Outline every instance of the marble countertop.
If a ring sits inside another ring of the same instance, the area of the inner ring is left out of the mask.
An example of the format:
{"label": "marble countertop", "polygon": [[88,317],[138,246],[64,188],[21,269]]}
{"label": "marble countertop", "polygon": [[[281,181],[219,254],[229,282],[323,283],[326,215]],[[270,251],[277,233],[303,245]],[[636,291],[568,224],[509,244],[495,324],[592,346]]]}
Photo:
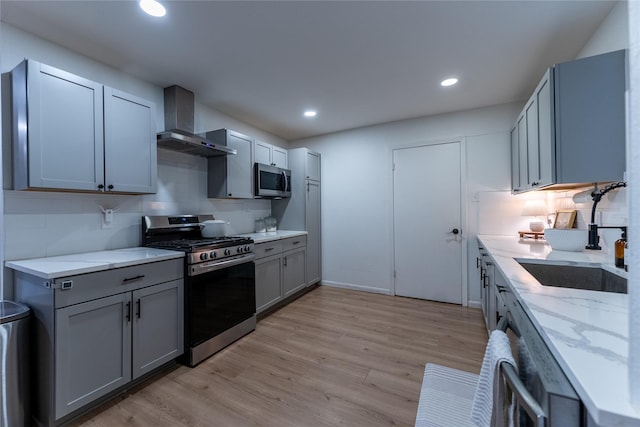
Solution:
{"label": "marble countertop", "polygon": [[244,237],[249,237],[253,239],[255,243],[262,243],[270,241],[299,236],[305,235],[309,234],[305,231],[283,230],[278,230],[274,232],[254,233],[250,233],[240,235]]}
{"label": "marble countertop", "polygon": [[183,252],[142,247],[131,248],[49,257],[5,262],[6,267],[46,279],[53,279],[66,276],[82,274],[135,265],[185,257]]}
{"label": "marble countertop", "polygon": [[595,422],[602,426],[640,426],[640,413],[630,405],[628,372],[629,306],[628,295],[611,293],[543,286],[518,263],[515,259],[526,259],[531,262],[551,263],[561,265],[580,265],[601,267],[624,277],[628,274],[614,266],[612,256],[599,251],[566,252],[552,250],[546,243],[539,241],[521,241],[515,237],[482,235],[477,238],[493,259],[494,263],[508,281],[536,328],[564,371]]}

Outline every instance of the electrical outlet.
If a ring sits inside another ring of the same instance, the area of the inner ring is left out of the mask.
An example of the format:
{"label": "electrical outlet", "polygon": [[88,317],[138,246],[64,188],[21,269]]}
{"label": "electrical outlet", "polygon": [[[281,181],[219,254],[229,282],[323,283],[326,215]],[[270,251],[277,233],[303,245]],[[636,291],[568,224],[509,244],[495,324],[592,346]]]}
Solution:
{"label": "electrical outlet", "polygon": [[111,229],[113,225],[114,210],[112,209],[105,209],[103,213],[102,220],[102,228],[105,229]]}

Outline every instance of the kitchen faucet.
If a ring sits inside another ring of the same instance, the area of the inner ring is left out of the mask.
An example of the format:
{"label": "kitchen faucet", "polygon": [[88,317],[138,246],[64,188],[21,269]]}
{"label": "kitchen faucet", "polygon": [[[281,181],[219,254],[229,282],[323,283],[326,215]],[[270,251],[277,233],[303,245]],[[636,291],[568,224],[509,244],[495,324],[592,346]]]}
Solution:
{"label": "kitchen faucet", "polygon": [[[620,187],[626,187],[626,182],[621,181],[609,185],[598,191],[597,186],[596,186],[591,194],[593,202],[591,217],[591,221],[588,230],[588,243],[586,249],[598,250],[602,249],[599,245],[598,226],[595,222],[595,217],[596,207],[598,203],[606,193]],[[626,227],[619,226],[613,227],[607,227],[603,226],[600,228],[620,228],[624,230]]]}

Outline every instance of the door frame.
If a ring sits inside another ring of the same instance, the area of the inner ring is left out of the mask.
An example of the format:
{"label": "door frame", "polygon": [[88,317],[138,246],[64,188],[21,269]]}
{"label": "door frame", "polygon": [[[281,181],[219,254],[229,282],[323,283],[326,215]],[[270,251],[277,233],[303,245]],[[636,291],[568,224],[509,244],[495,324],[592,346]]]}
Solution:
{"label": "door frame", "polygon": [[394,179],[394,151],[399,150],[446,144],[458,143],[460,147],[460,194],[461,242],[461,264],[460,266],[462,275],[461,306],[468,307],[468,243],[469,239],[468,232],[468,214],[467,201],[468,197],[467,154],[467,146],[465,137],[453,137],[442,139],[402,144],[391,147],[389,151],[389,166],[391,183],[390,188],[391,195],[390,214],[391,222],[390,226],[392,255],[390,261],[390,271],[391,293],[396,297],[395,260],[396,251],[395,244],[395,216],[394,210],[395,204]]}

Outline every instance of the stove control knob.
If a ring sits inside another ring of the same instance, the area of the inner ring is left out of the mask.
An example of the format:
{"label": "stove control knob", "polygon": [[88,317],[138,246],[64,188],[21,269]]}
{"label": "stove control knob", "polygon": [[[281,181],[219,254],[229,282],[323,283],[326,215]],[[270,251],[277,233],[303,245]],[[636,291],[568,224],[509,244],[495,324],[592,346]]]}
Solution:
{"label": "stove control knob", "polygon": [[231,255],[231,253],[230,249],[225,249],[224,251],[224,255]]}
{"label": "stove control knob", "polygon": [[200,260],[203,261],[207,260],[208,256],[207,253],[201,253],[199,256]]}
{"label": "stove control knob", "polygon": [[248,245],[244,247],[244,251],[246,252],[250,252],[251,251],[251,247]]}
{"label": "stove control knob", "polygon": [[210,252],[209,257],[210,258],[212,259],[217,257],[217,255],[215,251],[211,251],[213,252]]}
{"label": "stove control knob", "polygon": [[241,247],[237,247],[237,253],[241,253],[243,252],[243,248]]}

